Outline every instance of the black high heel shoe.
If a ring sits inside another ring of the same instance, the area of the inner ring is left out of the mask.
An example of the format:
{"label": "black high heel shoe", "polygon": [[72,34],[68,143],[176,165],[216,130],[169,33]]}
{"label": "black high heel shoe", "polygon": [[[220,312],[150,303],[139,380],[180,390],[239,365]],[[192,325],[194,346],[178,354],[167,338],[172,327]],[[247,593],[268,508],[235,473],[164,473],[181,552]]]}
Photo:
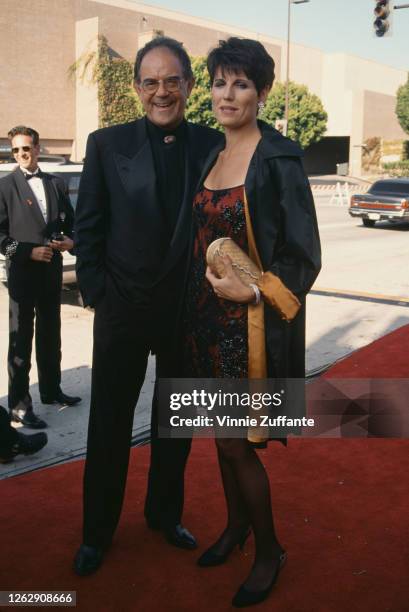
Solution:
{"label": "black high heel shoe", "polygon": [[225,563],[227,559],[237,545],[241,551],[243,548],[245,543],[251,532],[251,528],[246,528],[246,531],[243,532],[237,542],[234,542],[227,552],[223,554],[217,554],[214,550],[215,545],[214,545],[208,549],[201,555],[197,561],[197,565],[201,567],[206,567],[217,566]]}
{"label": "black high heel shoe", "polygon": [[242,584],[232,600],[232,606],[240,608],[246,607],[260,603],[266,599],[277,581],[279,574],[287,559],[287,554],[284,550],[279,558],[279,562],[269,585],[265,589],[258,591],[250,591]]}

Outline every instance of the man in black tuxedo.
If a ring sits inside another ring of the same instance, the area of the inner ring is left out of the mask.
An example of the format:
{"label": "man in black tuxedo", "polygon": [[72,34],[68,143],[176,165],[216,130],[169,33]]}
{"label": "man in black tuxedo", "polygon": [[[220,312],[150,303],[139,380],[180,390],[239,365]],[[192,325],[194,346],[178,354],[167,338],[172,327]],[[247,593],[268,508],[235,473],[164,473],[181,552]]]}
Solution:
{"label": "man in black tuxedo", "polygon": [[40,150],[38,131],[25,126],[18,126],[9,131],[8,135],[18,167],[9,175],[0,180],[0,249],[6,258],[10,309],[8,362],[9,382],[8,404],[12,420],[32,429],[43,429],[48,425],[34,413],[29,388],[29,376],[34,325],[34,315],[36,320],[35,331],[36,353],[41,401],[46,404],[63,403],[72,405],[80,401],[80,397],[70,397],[63,393],[60,386],[61,377],[60,300],[62,277],[62,252],[72,248],[73,210],[68,197],[65,185],[61,179],[42,172],[38,167],[38,157]]}
{"label": "man in black tuxedo", "polygon": [[[222,138],[220,132],[186,122],[183,113],[194,82],[189,58],[182,45],[172,39],[159,36],[138,52],[135,64],[135,87],[146,113],[145,117],[131,123],[98,130],[89,136],[76,213],[76,232],[77,276],[85,304],[95,308],[91,403],[84,485],[84,524],[83,543],[76,555],[74,569],[80,575],[90,574],[99,567],[119,520],[126,483],[134,410],[145,376],[149,351],[156,353],[156,377],[177,377],[179,363],[174,349],[176,324],[183,286],[191,224],[191,213],[194,190],[207,154]],[[144,515],[149,527],[162,530],[171,544],[188,549],[196,547],[195,538],[180,524],[183,507],[184,470],[190,448],[190,440],[158,439],[156,405],[153,401],[151,440],[151,461]]]}

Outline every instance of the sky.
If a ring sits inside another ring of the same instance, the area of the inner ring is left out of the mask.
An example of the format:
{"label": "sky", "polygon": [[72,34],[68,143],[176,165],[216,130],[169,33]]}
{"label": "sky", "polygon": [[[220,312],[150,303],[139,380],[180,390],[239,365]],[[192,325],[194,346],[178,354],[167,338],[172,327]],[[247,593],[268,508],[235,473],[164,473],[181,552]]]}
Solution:
{"label": "sky", "polygon": [[[321,49],[326,52],[343,52],[380,62],[404,70],[409,70],[409,8],[392,11],[392,36],[377,38],[373,33],[374,10],[375,0],[311,0],[308,4],[293,5],[291,11],[291,41]],[[287,18],[288,0],[150,0],[143,3],[164,8],[248,29],[277,38],[286,39],[287,33]],[[407,2],[396,0],[392,5],[406,4]]]}

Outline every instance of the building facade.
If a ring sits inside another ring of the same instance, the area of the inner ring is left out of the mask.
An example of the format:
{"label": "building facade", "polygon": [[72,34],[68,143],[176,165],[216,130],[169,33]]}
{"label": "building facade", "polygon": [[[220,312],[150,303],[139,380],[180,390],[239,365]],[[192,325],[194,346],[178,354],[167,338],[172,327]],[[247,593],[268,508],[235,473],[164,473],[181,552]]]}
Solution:
{"label": "building facade", "polygon": [[[114,52],[132,62],[137,50],[159,32],[181,41],[191,55],[204,55],[220,40],[232,35],[260,39],[275,60],[277,80],[284,81],[286,68],[286,42],[250,31],[127,0],[36,0],[35,11],[27,10],[26,0],[3,0],[0,21],[0,56],[4,59],[0,71],[3,94],[0,110],[0,149],[8,148],[7,131],[16,124],[29,124],[40,132],[44,152],[63,154],[75,161],[83,159],[87,134],[98,127],[98,101],[96,86],[72,74],[69,69],[83,53],[96,51],[98,35],[105,35]],[[407,138],[395,117],[396,89],[407,80],[406,72],[346,54],[328,54],[313,48],[292,43],[290,59],[291,80],[304,84],[321,99],[328,114],[328,129],[324,139],[307,151],[307,167],[312,172],[332,172],[337,163],[349,161],[351,174],[360,174],[362,145],[367,138],[377,136],[390,140]]]}

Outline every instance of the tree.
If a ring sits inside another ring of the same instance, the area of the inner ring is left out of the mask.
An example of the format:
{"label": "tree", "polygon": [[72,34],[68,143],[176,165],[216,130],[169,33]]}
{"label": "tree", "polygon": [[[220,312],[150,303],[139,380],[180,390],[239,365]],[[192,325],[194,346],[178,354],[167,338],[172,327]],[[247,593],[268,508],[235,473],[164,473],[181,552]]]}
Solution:
{"label": "tree", "polygon": [[[314,94],[310,93],[306,86],[292,82],[289,82],[289,120],[287,133],[288,137],[296,141],[304,148],[308,147],[310,144],[320,141],[326,130],[328,116],[319,97]],[[274,86],[267,99],[264,111],[260,114],[260,118],[274,126],[276,120],[284,118],[285,110],[285,84],[279,83]]]}
{"label": "tree", "polygon": [[406,84],[399,87],[397,93],[396,114],[399,122],[402,128],[405,132],[409,134],[409,74]]}
{"label": "tree", "polygon": [[195,79],[195,84],[187,105],[186,114],[186,118],[190,121],[211,127],[221,129],[215,118],[212,111],[212,105],[210,81],[206,65],[206,59],[200,56],[191,58],[193,72]]}

